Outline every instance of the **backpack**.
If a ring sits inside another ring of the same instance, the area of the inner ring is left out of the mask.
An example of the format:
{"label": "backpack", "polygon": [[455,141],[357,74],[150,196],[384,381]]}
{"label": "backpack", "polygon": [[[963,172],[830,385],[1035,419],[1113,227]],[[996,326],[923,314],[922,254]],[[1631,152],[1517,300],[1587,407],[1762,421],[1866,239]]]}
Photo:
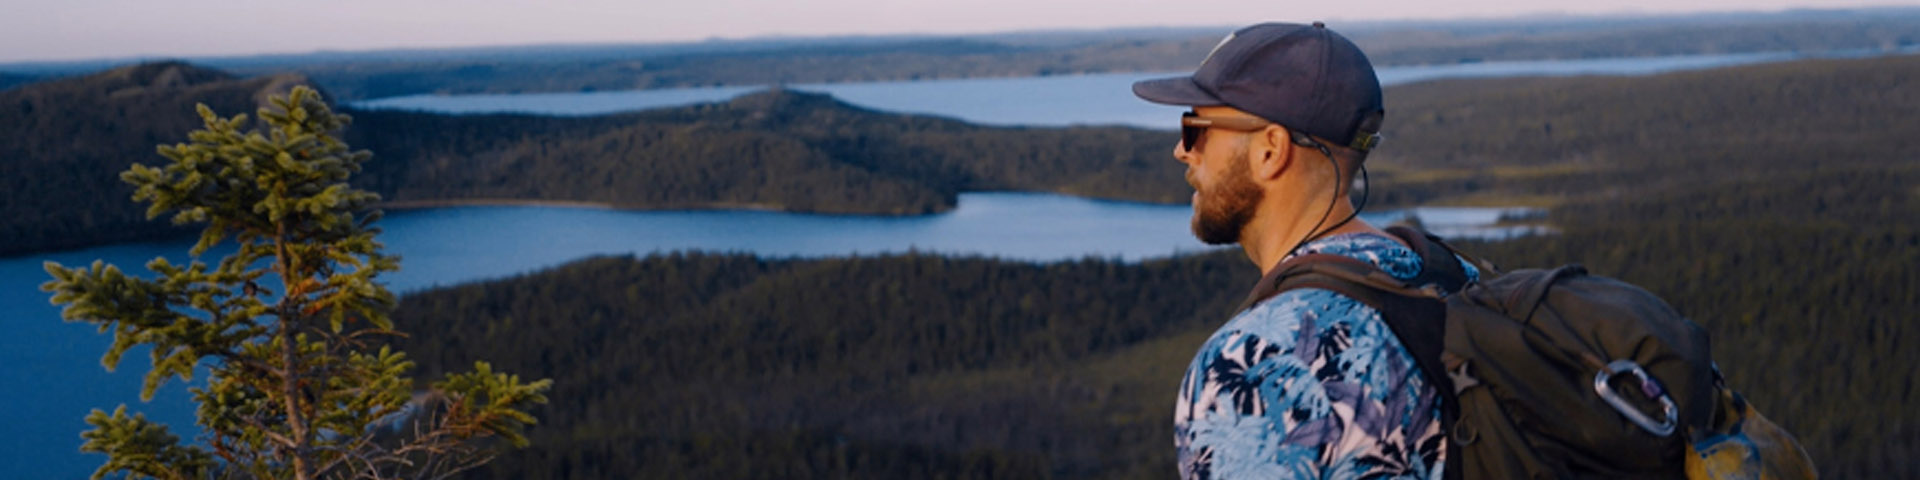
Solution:
{"label": "backpack", "polygon": [[[1284,291],[1299,288],[1321,288],[1343,294],[1375,308],[1412,355],[1429,382],[1442,394],[1440,421],[1450,443],[1445,472],[1447,479],[1708,478],[1815,478],[1812,463],[1798,443],[1727,388],[1712,361],[1707,333],[1654,295],[1629,283],[1590,274],[1579,264],[1498,274],[1489,264],[1460,253],[1431,235],[1398,225],[1387,230],[1422,256],[1422,273],[1405,282],[1363,261],[1341,255],[1311,254],[1288,259],[1264,276],[1243,305],[1244,309]],[[1474,263],[1484,278],[1470,283],[1460,259]]]}

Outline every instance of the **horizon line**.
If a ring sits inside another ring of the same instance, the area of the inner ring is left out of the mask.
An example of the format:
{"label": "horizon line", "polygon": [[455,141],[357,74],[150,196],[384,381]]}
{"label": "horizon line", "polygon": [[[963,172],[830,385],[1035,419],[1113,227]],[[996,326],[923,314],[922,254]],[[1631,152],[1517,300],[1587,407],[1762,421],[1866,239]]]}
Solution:
{"label": "horizon line", "polygon": [[[175,60],[196,62],[263,61],[279,58],[311,56],[445,53],[450,54],[521,50],[656,47],[664,48],[709,45],[750,45],[755,43],[876,41],[930,39],[967,39],[1027,35],[1067,35],[1112,32],[1164,30],[1169,31],[1218,29],[1223,33],[1237,27],[1232,24],[1161,25],[1121,25],[1098,27],[1019,28],[999,30],[919,33],[913,32],[824,34],[780,33],[683,39],[527,42],[442,45],[403,45],[341,48],[325,47],[303,50],[186,54],[143,53],[82,57],[0,60],[0,73],[20,73],[24,70],[54,70]],[[1756,20],[1800,13],[1843,14],[1895,11],[1920,12],[1920,5],[1882,5],[1876,6],[1821,8],[1802,7],[1767,10],[1715,10],[1691,12],[1650,12],[1632,9],[1606,13],[1531,12],[1516,15],[1368,20],[1329,18],[1325,22],[1345,24],[1348,32],[1428,25],[1470,25],[1478,23],[1500,24],[1545,21],[1566,22],[1599,21],[1670,20],[1706,17],[1721,17],[1725,20]]]}

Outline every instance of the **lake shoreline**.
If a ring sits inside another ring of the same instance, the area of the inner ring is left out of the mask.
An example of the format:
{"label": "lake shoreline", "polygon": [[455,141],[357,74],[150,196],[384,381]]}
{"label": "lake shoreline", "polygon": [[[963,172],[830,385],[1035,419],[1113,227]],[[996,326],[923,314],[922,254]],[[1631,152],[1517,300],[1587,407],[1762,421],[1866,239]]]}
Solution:
{"label": "lake shoreline", "polygon": [[[445,209],[502,207],[571,209],[617,213],[657,213],[724,214],[731,212],[853,219],[890,220],[937,217],[954,213],[959,209],[958,204],[923,213],[858,212],[793,209],[772,203],[716,202],[660,204],[656,205],[625,205],[608,202],[538,199],[494,198],[458,198],[454,199],[425,199],[384,201],[373,204],[372,209],[398,214],[421,214]],[[1166,208],[1175,207],[1186,210],[1188,205],[1082,195],[1045,191],[1009,190],[962,191],[961,196],[984,195],[1015,195],[1041,197],[1066,197],[1091,203],[1127,207]],[[167,243],[195,238],[199,235],[197,231],[79,247],[29,251],[0,255],[0,260],[48,256],[123,245]],[[1367,215],[1382,215],[1424,208],[1446,208],[1460,206],[1435,204],[1431,205],[1368,205]],[[1482,227],[1552,227],[1538,222],[1472,222]],[[1531,208],[1527,205],[1510,205],[1499,207],[1472,205],[1466,208]]]}
{"label": "lake shoreline", "polygon": [[[779,85],[783,89],[826,94],[852,105],[881,112],[947,117],[982,126],[1013,127],[1062,127],[1121,126],[1155,130],[1172,130],[1180,108],[1140,101],[1130,93],[1134,81],[1185,75],[1185,71],[1103,71],[1037,76],[1006,76],[843,82],[804,82]],[[1894,47],[1843,49],[1823,51],[1776,51],[1563,59],[1510,60],[1453,63],[1376,65],[1376,72],[1383,88],[1450,79],[1597,76],[1645,76],[1763,64],[1841,58],[1863,58],[1920,54],[1920,44]],[[769,90],[766,84],[734,84],[621,90],[445,94],[415,94],[359,99],[343,103],[346,108],[365,111],[390,110],[449,115],[526,115],[564,117],[595,117],[710,103],[724,103],[740,96]],[[1077,106],[1063,111],[1059,105]]]}
{"label": "lake shoreline", "polygon": [[[422,199],[383,201],[374,204],[372,208],[393,211],[414,211],[444,208],[477,207],[548,207],[640,212],[713,212],[738,211],[831,216],[866,216],[884,218],[917,217],[950,213],[958,208],[958,204],[939,206],[931,211],[919,213],[897,213],[874,210],[831,210],[790,208],[776,203],[750,202],[695,202],[642,205],[592,201],[510,198],[491,197],[482,198]],[[1178,202],[1160,202],[1105,196],[1079,194],[1060,191],[981,189],[959,191],[959,195],[980,194],[1004,194],[1071,197],[1089,201],[1154,207],[1189,206]],[[1400,209],[1432,205],[1397,206],[1393,205],[1374,205],[1375,209]]]}
{"label": "lake shoreline", "polygon": [[[646,212],[720,212],[731,211],[777,213],[804,215],[863,216],[889,218],[934,215],[951,212],[955,206],[943,206],[932,211],[921,213],[898,213],[879,211],[850,211],[795,209],[774,203],[738,202],[698,202],[643,205],[621,204],[606,202],[562,200],[502,198],[465,198],[459,199],[405,200],[378,202],[373,208],[395,211],[415,211],[445,208],[478,207],[533,207],[572,208],[615,211]],[[1021,193],[1051,193],[1047,192],[1016,192]]]}

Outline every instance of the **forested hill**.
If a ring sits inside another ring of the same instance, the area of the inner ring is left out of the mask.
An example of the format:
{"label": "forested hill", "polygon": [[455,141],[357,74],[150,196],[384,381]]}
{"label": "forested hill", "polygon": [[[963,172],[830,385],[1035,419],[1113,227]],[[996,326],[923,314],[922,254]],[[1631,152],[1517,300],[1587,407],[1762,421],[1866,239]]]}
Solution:
{"label": "forested hill", "polygon": [[33,82],[39,80],[37,76],[0,72],[0,90],[4,90],[15,86]]}
{"label": "forested hill", "polygon": [[[390,111],[354,111],[355,123],[344,136],[352,147],[374,151],[375,158],[355,182],[403,205],[469,201],[558,200],[602,203],[631,208],[755,207],[807,212],[921,214],[951,209],[959,192],[970,190],[1031,190],[1165,202],[1186,198],[1178,164],[1165,157],[1171,134],[1128,128],[994,128],[934,117],[890,114],[859,109],[821,95],[772,90],[727,102],[675,109],[586,118],[519,115],[454,116]],[[264,91],[287,88],[299,77],[235,78],[227,74],[180,63],[163,62],[0,91],[0,124],[16,138],[0,145],[0,255],[146,238],[168,231],[164,221],[148,222],[117,174],[133,163],[161,164],[155,145],[181,142],[200,124],[192,105],[202,101],[224,116],[253,112]]]}
{"label": "forested hill", "polygon": [[[1018,77],[1089,73],[1191,70],[1233,25],[1197,27],[1025,32],[951,36],[920,35],[742,39],[673,44],[548,45],[305,53],[194,59],[200,63],[244,74],[302,73],[342,101],[426,93],[505,93],[601,91],[695,86],[924,80],[951,78]],[[1335,21],[1332,26],[1358,43],[1378,65],[1439,65],[1479,62],[1767,52],[1826,52],[1838,50],[1885,50],[1920,45],[1920,10],[1910,6],[1736,14],[1716,13],[1655,16],[1548,17],[1438,21]],[[8,72],[44,78],[93,72],[116,65],[112,60],[0,65],[0,88],[6,88]]]}
{"label": "forested hill", "polygon": [[1171,474],[1171,389],[1200,338],[1231,310],[1255,275],[1237,252],[1133,264],[1096,260],[1042,264],[919,255],[821,260],[769,260],[744,256],[699,254],[588,260],[535,275],[424,292],[406,297],[394,318],[415,335],[402,347],[430,373],[485,357],[497,366],[550,375],[556,382],[530,450],[509,453],[469,478],[791,478],[1164,478]]}
{"label": "forested hill", "polygon": [[[1687,72],[1648,77],[1523,78],[1436,81],[1388,88],[1387,141],[1369,164],[1379,185],[1375,199],[1387,203],[1574,204],[1555,211],[1556,224],[1610,220],[1643,220],[1665,209],[1694,211],[1693,219],[1713,219],[1728,206],[1698,196],[1701,189],[1740,185],[1761,188],[1767,182],[1790,178],[1827,179],[1811,192],[1777,191],[1772,208],[1828,212],[1834,220],[1859,218],[1835,210],[1838,196],[1883,196],[1897,199],[1912,187],[1913,160],[1920,157],[1920,136],[1915,136],[1914,114],[1920,111],[1920,54],[1867,59],[1815,60]],[[1643,204],[1641,210],[1601,212],[1579,207],[1587,201]]]}
{"label": "forested hill", "polygon": [[0,255],[35,250],[144,239],[171,231],[166,221],[145,222],[143,208],[129,201],[134,188],[120,180],[117,174],[136,162],[156,163],[164,159],[155,152],[156,144],[184,141],[187,132],[202,125],[194,112],[195,103],[203,103],[224,114],[252,113],[269,93],[281,94],[305,79],[291,75],[243,78],[178,62],[161,62],[118,69],[84,77],[39,83],[0,92],[0,129],[7,137],[0,141]]}
{"label": "forested hill", "polygon": [[[422,93],[597,91],[693,86],[831,82],[904,81],[949,78],[1016,77],[1110,72],[1190,71],[1234,25],[1215,27],[930,37],[819,39],[794,43],[741,41],[678,45],[573,47],[534,54],[539,48],[509,49],[505,52],[425,52],[413,58],[392,54],[356,61],[349,55],[329,55],[300,62],[297,57],[221,62],[246,73],[303,72],[345,100]],[[1475,62],[1768,52],[1820,52],[1849,49],[1889,49],[1920,44],[1920,8],[1882,8],[1741,15],[1709,14],[1659,17],[1545,18],[1435,22],[1333,22],[1331,26],[1356,41],[1378,65],[1440,65]]]}
{"label": "forested hill", "polygon": [[[467,478],[578,479],[621,478],[1163,478],[1174,474],[1171,416],[1175,382],[1203,339],[1224,320],[1255,279],[1255,271],[1236,250],[1141,263],[1090,260],[1044,264],[918,255],[790,261],[705,253],[592,259],[531,275],[409,294],[394,316],[401,329],[415,333],[402,347],[429,372],[457,369],[484,358],[502,369],[552,377],[556,383],[529,450],[510,452]],[[1768,416],[1800,436],[1828,479],[1920,477],[1920,411],[1920,369],[1920,323],[1911,322],[1920,293],[1920,233],[1910,221],[1920,210],[1912,197],[1855,198],[1832,206],[1848,210],[1887,208],[1868,225],[1822,225],[1815,214],[1789,212],[1772,219],[1766,205],[1777,192],[1726,186],[1705,192],[1725,201],[1724,222],[1685,224],[1683,214],[1465,248],[1508,265],[1547,266],[1574,261],[1648,287],[1713,332],[1714,356],[1734,385]],[[1778,178],[1778,185],[1817,190],[1829,179]]]}
{"label": "forested hill", "polygon": [[[815,95],[781,91],[693,107],[586,118],[515,115],[454,116],[386,111],[360,111],[345,138],[376,156],[356,182],[398,202],[553,200],[596,202],[636,208],[759,207],[804,211],[899,214],[938,211],[951,206],[958,191],[1031,190],[1153,202],[1182,202],[1188,190],[1167,153],[1173,134],[1125,128],[992,128],[939,118],[871,112]],[[1783,169],[1854,186],[1818,190],[1822,198],[1906,189],[1885,167],[1920,154],[1910,121],[1920,100],[1920,55],[1863,59],[1803,61],[1641,77],[1532,78],[1451,80],[1388,88],[1387,142],[1371,161],[1375,206],[1431,204],[1557,205],[1576,200],[1631,200],[1651,209],[1692,209],[1705,216],[1718,208],[1692,193],[1697,186],[1740,184],[1765,171]],[[181,141],[197,124],[191,103],[204,100],[222,114],[250,112],[261,88],[297,81],[294,76],[244,80],[171,62],[0,91],[0,122],[20,140],[0,143],[1,154],[0,255],[148,237],[166,227],[145,220],[116,174],[134,162],[160,163],[154,144]],[[1569,217],[1579,206],[1556,210],[1556,223],[1595,221],[1598,217]],[[1781,203],[1778,208],[1825,208],[1815,201]]]}
{"label": "forested hill", "polygon": [[[1173,473],[1170,407],[1179,370],[1253,280],[1253,270],[1236,251],[1135,264],[1095,261],[1042,264],[919,256],[795,261],[697,254],[589,260],[538,274],[411,294],[395,316],[415,337],[405,346],[429,370],[455,368],[480,358],[558,382],[532,449],[505,455],[474,478],[929,478],[1162,478]],[[1920,478],[1920,358],[1911,346],[1920,343],[1920,223],[1920,146],[1910,117],[1920,109],[1920,57],[1807,62],[1643,78],[1506,79],[1421,84],[1388,91],[1396,135],[1379,160],[1381,197],[1550,202],[1559,234],[1462,247],[1510,267],[1585,263],[1592,271],[1644,285],[1713,333],[1714,355],[1735,388],[1803,441],[1827,478]]]}
{"label": "forested hill", "polygon": [[720,103],[593,118],[562,118],[515,115],[453,116],[385,111],[357,111],[348,142],[378,155],[365,184],[396,202],[478,198],[546,199],[605,203],[628,208],[757,207],[791,211],[890,214],[923,214],[950,209],[961,191],[1004,190],[1040,191],[1169,203],[1186,198],[1179,165],[1165,155],[1169,133],[1117,127],[1028,128],[983,127],[945,118],[875,112],[854,107],[823,95],[776,89]]}

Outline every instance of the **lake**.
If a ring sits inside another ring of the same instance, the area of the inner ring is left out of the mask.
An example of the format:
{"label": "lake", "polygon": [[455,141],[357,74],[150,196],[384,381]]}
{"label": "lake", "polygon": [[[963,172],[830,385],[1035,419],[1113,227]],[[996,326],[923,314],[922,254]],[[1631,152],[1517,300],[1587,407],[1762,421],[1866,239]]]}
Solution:
{"label": "lake", "polygon": [[[1133,260],[1206,250],[1187,234],[1188,207],[1100,201],[1044,194],[962,193],[958,208],[945,214],[913,217],[877,217],[745,211],[625,211],[605,209],[540,207],[467,207],[395,212],[382,223],[387,251],[401,256],[403,269],[383,279],[400,292],[534,271],[590,255],[634,254],[693,249],[747,252],[775,256],[815,256],[920,251],[1044,261],[1096,256]],[[42,261],[81,266],[99,258],[145,276],[144,263],[159,255],[182,261],[191,240],[175,240],[0,258],[0,312],[10,335],[0,336],[0,381],[11,393],[1,400],[0,471],[20,478],[82,478],[105,458],[77,453],[86,412],[126,404],[188,437],[193,436],[192,411],[183,385],[172,382],[149,404],[136,400],[146,355],[130,351],[120,373],[103,372],[98,361],[111,339],[84,325],[63,323],[37,286],[47,280]],[[809,84],[790,87],[829,93],[855,104],[882,110],[939,115],[995,125],[1116,124],[1168,129],[1180,109],[1149,104],[1130,96],[1131,82],[1178,73],[1149,73],[855,84]],[[759,88],[728,87],[591,93],[395,97],[354,103],[357,108],[395,108],[457,113],[514,112],[560,115],[590,115],[724,100]],[[1844,52],[1816,55],[1786,53],[1524,62],[1492,62],[1439,66],[1382,68],[1379,77],[1388,85],[1440,78],[1533,75],[1638,75],[1825,56],[1856,56],[1916,51],[1908,48],[1893,52]],[[1506,215],[1528,215],[1524,210],[1421,208],[1412,212],[1441,235],[1500,237],[1538,232],[1541,227],[1488,226]],[[1368,214],[1370,220],[1387,221],[1400,213]]]}
{"label": "lake", "polygon": [[[746,252],[778,256],[813,256],[921,251],[1041,261],[1097,256],[1132,260],[1205,250],[1187,234],[1188,207],[1098,201],[1043,194],[963,193],[958,208],[945,214],[913,217],[811,215],[749,211],[637,211],[543,207],[470,207],[394,212],[383,224],[389,252],[403,256],[402,270],[384,278],[398,292],[528,272],[591,255],[696,249]],[[27,478],[78,478],[89,474],[105,457],[77,453],[85,413],[125,403],[187,437],[194,435],[192,408],[183,384],[171,383],[149,404],[136,400],[146,360],[142,349],[127,354],[123,372],[105,373],[98,361],[111,339],[84,325],[63,323],[37,286],[48,278],[40,265],[46,259],[77,266],[98,258],[145,275],[144,263],[157,255],[180,261],[191,241],[125,244],[0,259],[0,309],[11,334],[0,338],[0,382],[15,393],[0,401],[0,417],[9,433],[0,437],[0,471]],[[1117,124],[1166,128],[1180,109],[1149,104],[1130,96],[1132,81],[1171,74],[1107,74],[1052,77],[792,86],[829,93],[871,109],[942,115],[995,125]],[[512,111],[559,115],[584,115],[722,100],[756,89],[745,87],[598,93],[404,97],[360,102],[359,108],[402,108],[461,113]],[[1553,62],[1504,62],[1383,69],[1379,74],[1387,84],[1460,76],[1638,74],[1784,60],[1794,55],[1758,54]],[[1511,212],[1497,209],[1418,209],[1425,224],[1446,236],[1498,236],[1531,233],[1533,227],[1484,227]],[[1373,220],[1387,220],[1390,214],[1369,214]]]}
{"label": "lake", "polygon": [[[801,214],[759,211],[638,211],[588,208],[495,206],[445,208],[394,212],[380,223],[388,252],[402,257],[402,270],[382,277],[393,290],[401,292],[529,272],[591,255],[638,254],[684,250],[734,251],[773,256],[810,257],[919,251],[1037,261],[1066,260],[1091,256],[1134,260],[1207,250],[1188,233],[1189,206],[1104,201],[1036,193],[962,193],[957,209],[944,214],[906,217]],[[152,276],[143,265],[158,255],[183,264],[193,239],[185,238],[170,241],[113,245],[73,251],[0,258],[0,300],[10,334],[0,337],[0,383],[21,394],[7,396],[0,411],[10,433],[0,437],[0,471],[38,478],[84,476],[105,457],[75,454],[87,412],[127,403],[131,410],[171,425],[176,433],[193,432],[191,405],[182,384],[172,383],[146,405],[136,401],[147,356],[141,350],[127,355],[121,373],[104,372],[98,361],[111,340],[86,325],[63,323],[38,285],[48,280],[41,263],[52,260],[73,267],[101,259],[135,275]],[[1527,215],[1526,209],[1420,208],[1411,212],[1442,235],[1503,237],[1534,232],[1535,227],[1489,226],[1505,215]],[[1390,222],[1410,212],[1382,212],[1365,215],[1369,221]]]}
{"label": "lake", "polygon": [[[912,217],[878,217],[745,211],[625,211],[605,209],[538,207],[468,207],[395,212],[383,224],[389,252],[403,256],[402,270],[384,278],[398,292],[533,271],[590,255],[633,254],[692,249],[747,252],[776,256],[815,256],[920,251],[1044,261],[1098,256],[1133,260],[1206,250],[1187,233],[1188,207],[1099,201],[1045,194],[968,193],[952,213]],[[144,263],[157,255],[180,261],[191,241],[180,239],[0,259],[0,305],[11,334],[0,338],[0,382],[16,393],[0,403],[9,435],[0,436],[0,471],[27,478],[78,478],[90,472],[104,457],[76,453],[85,413],[126,403],[187,437],[193,435],[191,404],[182,384],[172,383],[147,404],[136,400],[146,356],[138,350],[126,356],[124,372],[107,373],[98,362],[110,340],[84,325],[62,323],[37,286],[47,278],[40,264],[47,259],[74,266],[101,259],[145,275]],[[1149,104],[1131,96],[1129,87],[1134,80],[1170,75],[1163,73],[791,86],[830,94],[873,109],[941,115],[997,125],[1118,124],[1165,128],[1180,109]],[[463,113],[513,111],[560,115],[584,115],[722,100],[756,89],[743,87],[599,93],[406,97],[359,102],[359,108],[401,108]],[[1381,69],[1384,84],[1450,77],[1531,75],[1644,74],[1791,59],[1794,54],[1755,54],[1543,62],[1502,62]],[[1484,227],[1511,212],[1499,209],[1418,209],[1424,222],[1444,235],[1497,237],[1531,232],[1530,227]],[[1369,214],[1379,222],[1397,214]]]}
{"label": "lake", "polygon": [[[1185,74],[1181,72],[1071,75],[1041,77],[828,84],[793,84],[787,88],[828,93],[851,104],[887,111],[947,116],[979,124],[1045,126],[1116,124],[1170,130],[1182,108],[1147,103],[1133,96],[1129,87],[1137,80]],[[348,104],[355,108],[413,110],[456,114],[505,113],[582,116],[723,101],[764,87],[737,86],[602,92],[462,95],[415,95],[367,100]],[[1889,50],[1850,50],[1813,54],[1789,52],[1563,60],[1491,62],[1425,66],[1383,67],[1376,71],[1383,86],[1444,78],[1533,76],[1643,75],[1819,57],[1842,57],[1918,53],[1920,46]]]}

